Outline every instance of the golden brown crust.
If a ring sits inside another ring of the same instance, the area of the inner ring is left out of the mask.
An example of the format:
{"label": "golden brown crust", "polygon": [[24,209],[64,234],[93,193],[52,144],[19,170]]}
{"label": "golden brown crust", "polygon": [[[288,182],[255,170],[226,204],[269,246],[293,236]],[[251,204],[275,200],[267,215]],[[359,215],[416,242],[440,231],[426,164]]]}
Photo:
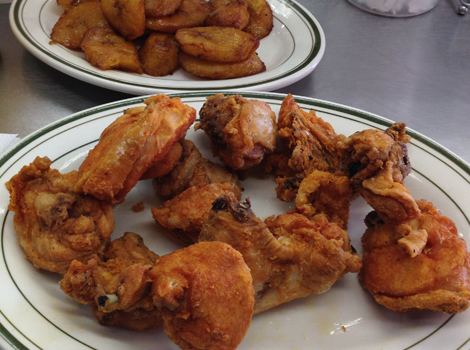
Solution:
{"label": "golden brown crust", "polygon": [[177,69],[179,65],[178,56],[179,49],[177,43],[172,35],[157,33],[152,33],[146,40],[144,44],[139,51],[139,56],[143,69],[145,73],[154,76],[163,76],[171,74]]}
{"label": "golden brown crust", "polygon": [[110,28],[104,28],[96,27],[87,31],[82,41],[81,48],[85,55],[86,60],[91,64],[103,70],[117,69],[131,72],[142,73],[142,69],[140,65],[136,48],[132,42],[127,41],[113,32]]}
{"label": "golden brown crust", "polygon": [[14,222],[15,228],[20,245],[26,256],[36,268],[58,273],[65,273],[70,262],[75,259],[82,261],[86,261],[97,253],[102,252],[114,228],[112,206],[81,194],[75,191],[75,183],[78,176],[77,171],[62,175],[56,170],[50,168],[51,162],[48,158],[37,157],[31,164],[22,168],[19,173],[6,183],[7,188],[10,193],[10,200],[9,209],[15,212]]}
{"label": "golden brown crust", "polygon": [[100,0],[102,10],[105,17],[113,28],[128,40],[132,40],[137,38],[144,34],[145,30],[145,11],[144,0]]}
{"label": "golden brown crust", "polygon": [[77,5],[72,7],[61,16],[52,29],[51,38],[52,43],[58,43],[72,50],[80,50],[80,46],[84,36],[89,29],[96,27],[102,27],[107,28],[109,25],[102,12],[101,7],[99,2],[81,2]]}
{"label": "golden brown crust", "polygon": [[169,337],[183,349],[220,350],[234,350],[244,337],[252,318],[254,303],[254,294],[250,272],[241,255],[228,245],[220,242],[203,242],[176,251],[161,258],[151,271],[151,276],[153,280],[153,300],[162,310],[165,331]]}
{"label": "golden brown crust", "polygon": [[161,177],[166,175],[170,173],[177,165],[181,157],[183,152],[183,148],[180,142],[176,142],[172,147],[164,158],[156,162],[142,175],[141,179],[149,179]]}
{"label": "golden brown crust", "polygon": [[230,79],[254,75],[265,71],[266,67],[257,54],[253,53],[247,60],[235,63],[217,63],[199,59],[183,53],[181,53],[179,58],[182,68],[186,71],[198,77],[217,80],[224,79]]}
{"label": "golden brown crust", "polygon": [[272,11],[269,4],[267,0],[245,0],[248,6],[249,16],[250,14],[250,20],[245,30],[246,31],[252,34],[259,39],[266,37],[271,31],[273,27],[273,16]]}
{"label": "golden brown crust", "polygon": [[212,8],[210,13],[205,22],[206,25],[213,26],[231,27],[242,30],[248,25],[250,18],[248,7],[245,0],[211,0],[211,4]]}
{"label": "golden brown crust", "polygon": [[122,201],[127,194],[152,164],[166,156],[171,148],[184,134],[195,119],[195,109],[183,104],[179,98],[172,98],[162,95],[149,98],[145,101],[146,107],[140,107],[129,110],[105,129],[101,135],[99,143],[91,150],[79,169],[79,178],[77,186],[95,197],[115,203]]}

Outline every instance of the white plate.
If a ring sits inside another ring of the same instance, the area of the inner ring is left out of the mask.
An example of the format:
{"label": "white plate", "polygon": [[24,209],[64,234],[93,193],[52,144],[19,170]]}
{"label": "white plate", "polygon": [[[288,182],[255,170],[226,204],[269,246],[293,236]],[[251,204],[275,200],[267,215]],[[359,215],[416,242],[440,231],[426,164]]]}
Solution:
{"label": "white plate", "polygon": [[[246,337],[239,349],[446,349],[469,349],[470,311],[453,316],[428,312],[400,314],[389,311],[374,303],[371,298],[359,285],[356,274],[348,274],[327,293],[293,302],[255,317]],[[12,224],[12,213],[7,210],[8,192],[1,185],[0,194],[1,247],[0,252],[0,333],[15,349],[111,349],[116,350],[177,349],[160,330],[138,333],[99,326],[88,307],[78,305],[60,291],[57,276],[37,271],[25,259],[17,243]],[[125,109],[140,103],[143,98],[133,98],[79,112],[48,126],[25,138],[0,160],[0,182],[4,183],[38,155],[46,155],[54,160],[54,167],[66,171],[77,168],[89,149],[94,145],[101,131]],[[466,240],[470,243],[470,169],[468,164],[431,140],[414,131],[409,131],[412,138],[409,151],[413,169],[406,182],[414,196],[432,200],[444,213],[453,219]],[[115,209],[117,224],[114,239],[127,230],[140,233],[150,248],[162,255],[178,247],[160,234],[148,208],[157,204],[149,181],[138,184],[129,194],[125,203]],[[296,99],[303,108],[313,108],[341,133],[348,134],[364,128],[384,128],[392,122],[381,117],[351,108],[327,102],[300,97]],[[274,182],[269,180],[249,179],[244,182],[245,195],[252,199],[254,210],[260,217],[285,211],[285,205],[275,198]],[[360,249],[360,238],[364,230],[363,218],[370,209],[362,200],[358,199],[353,204],[351,212],[350,233],[354,246]],[[277,112],[283,96],[278,94],[246,93],[247,97],[265,100]],[[201,130],[196,132],[191,129],[187,136],[196,142],[204,154],[209,155],[207,139]],[[199,109],[208,93],[181,94],[185,102]],[[144,201],[146,210],[136,214],[129,208],[140,199]],[[355,324],[343,332],[340,325]]]}
{"label": "white plate", "polygon": [[51,30],[62,12],[54,0],[17,0],[12,3],[10,11],[10,25],[15,35],[22,45],[34,55],[45,63],[66,74],[89,83],[106,88],[133,94],[149,94],[158,91],[202,91],[218,89],[228,89],[266,91],[274,90],[291,84],[311,73],[321,60],[325,49],[325,38],[321,26],[309,11],[293,0],[269,0],[274,17],[274,28],[270,35],[262,40],[257,51],[267,68],[265,72],[242,78],[222,80],[202,80],[191,75],[180,69],[172,75],[161,77],[155,77],[113,70],[104,71],[94,67],[85,60],[83,53],[70,50],[60,45],[49,45]]}

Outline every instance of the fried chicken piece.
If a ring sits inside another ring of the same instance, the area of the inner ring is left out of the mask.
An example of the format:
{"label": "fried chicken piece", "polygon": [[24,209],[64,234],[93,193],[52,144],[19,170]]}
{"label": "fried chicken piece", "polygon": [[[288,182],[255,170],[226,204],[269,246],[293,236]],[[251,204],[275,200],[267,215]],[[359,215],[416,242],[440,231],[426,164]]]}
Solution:
{"label": "fried chicken piece", "polygon": [[78,175],[76,171],[66,174],[62,174],[58,171],[50,168],[52,162],[47,158],[37,157],[32,163],[22,168],[19,173],[7,182],[6,186],[10,194],[9,210],[15,212],[14,221],[14,226],[20,245],[29,261],[37,268],[56,273],[65,273],[70,262],[75,259],[86,262],[93,255],[102,251],[114,228],[114,220],[111,206],[103,202],[79,193],[74,190]]}
{"label": "fried chicken piece", "polygon": [[218,26],[231,27],[236,28],[242,30],[247,26],[250,20],[250,16],[247,4],[245,0],[211,0],[212,11],[207,18],[205,24],[211,26]]}
{"label": "fried chicken piece", "polygon": [[162,177],[170,173],[177,166],[179,161],[182,156],[183,152],[183,147],[181,143],[177,141],[171,148],[164,158],[156,162],[142,175],[141,179],[148,179]]}
{"label": "fried chicken piece", "polygon": [[417,202],[421,213],[417,218],[399,223],[393,222],[384,222],[375,212],[371,212],[366,218],[367,230],[362,239],[364,251],[363,260],[363,268],[360,275],[363,287],[371,293],[376,302],[394,311],[427,310],[455,313],[463,311],[470,306],[470,254],[467,250],[465,241],[459,237],[455,224],[448,218],[440,214],[438,210],[429,202],[421,200]]}
{"label": "fried chicken piece", "polygon": [[276,145],[277,130],[274,113],[267,103],[256,100],[248,100],[239,95],[225,96],[221,93],[208,97],[200,112],[201,123],[196,127],[203,129],[211,140],[214,154],[220,157],[225,164],[235,170],[247,169],[261,162],[265,154],[273,152]]}
{"label": "fried chicken piece", "polygon": [[363,181],[359,191],[361,195],[384,220],[399,222],[419,216],[420,212],[418,205],[406,187],[402,183],[394,181],[393,177],[394,169],[394,163],[391,161],[387,161],[384,169],[373,177]]}
{"label": "fried chicken piece", "polygon": [[158,256],[147,248],[138,234],[126,232],[121,238],[112,241],[101,260],[97,255],[86,263],[74,260],[60,282],[61,289],[73,299],[79,303],[92,305],[98,320],[101,324],[125,328],[140,331],[157,327],[162,324],[161,314],[153,303],[151,292],[151,280],[148,274],[154,263],[158,260]]}
{"label": "fried chicken piece", "polygon": [[100,137],[99,143],[91,150],[79,169],[79,180],[77,185],[86,193],[98,198],[115,203],[121,202],[127,194],[142,176],[155,162],[164,158],[175,143],[182,138],[188,128],[193,122],[196,114],[194,109],[182,103],[179,98],[170,98],[164,95],[158,95],[145,100],[146,107],[138,107],[128,110],[104,130]]}
{"label": "fried chicken piece", "polygon": [[100,0],[102,11],[108,21],[115,30],[128,40],[133,40],[143,35],[145,31],[145,9],[144,0]]}
{"label": "fried chicken piece", "polygon": [[108,28],[95,27],[87,31],[81,43],[81,48],[85,55],[87,61],[98,68],[104,70],[116,69],[126,71],[138,73],[142,73],[142,69],[138,57],[136,48],[132,42],[127,41],[118,35],[114,33],[112,29]]}
{"label": "fried chicken piece", "polygon": [[392,177],[394,182],[403,183],[404,178],[409,174],[411,167],[408,157],[406,143],[409,143],[409,137],[406,133],[406,126],[402,123],[395,123],[384,131],[373,129],[368,129],[354,133],[345,142],[345,152],[344,157],[345,169],[350,178],[355,191],[359,189],[363,181],[375,176],[381,171],[385,169],[387,162],[392,162]]}
{"label": "fried chicken piece", "polygon": [[210,12],[210,6],[206,0],[182,0],[181,4],[174,14],[157,18],[146,18],[146,25],[147,29],[159,32],[174,33],[179,29],[184,28],[189,28],[202,25]]}
{"label": "fried chicken piece", "polygon": [[264,222],[255,216],[251,210],[249,202],[237,203],[233,198],[219,197],[214,203],[208,219],[203,226],[199,239],[201,241],[221,241],[229,244],[241,253],[251,271],[256,297],[255,314],[296,299],[325,292],[341,277],[348,272],[357,272],[360,267],[360,258],[351,252],[347,233],[334,223],[330,223],[324,215],[317,215],[310,220],[301,214],[295,213],[270,217]]}
{"label": "fried chicken piece", "polygon": [[174,232],[181,241],[186,242],[197,242],[199,234],[204,223],[207,219],[213,203],[219,197],[225,195],[237,201],[240,197],[240,192],[238,187],[232,183],[212,183],[207,185],[195,186],[190,187],[170,200],[164,202],[162,207],[158,208],[152,208],[152,214],[157,223],[163,227]]}
{"label": "fried chicken piece", "polygon": [[336,223],[343,228],[347,228],[349,213],[349,208],[352,197],[352,191],[348,177],[321,171],[314,170],[301,181],[295,200],[296,210],[300,213],[308,217],[321,213],[325,214],[329,220]]}
{"label": "fried chicken piece", "polygon": [[229,182],[236,186],[239,186],[237,177],[233,174],[227,171],[222,167],[205,159],[197,148],[194,143],[188,140],[183,140],[183,151],[182,156],[176,166],[168,175],[155,180],[155,187],[157,194],[167,198],[170,198],[175,196],[192,186],[202,186],[214,183],[218,183]]}
{"label": "fried chicken piece", "polygon": [[153,280],[153,300],[161,309],[166,334],[184,350],[202,349],[207,350],[234,350],[244,337],[253,316],[254,294],[250,272],[240,253],[224,243],[218,242],[202,242],[174,252],[161,258],[150,272],[150,276]]}
{"label": "fried chicken piece", "polygon": [[109,24],[104,16],[99,2],[95,1],[91,2],[81,2],[77,5],[73,6],[62,15],[53,27],[51,35],[51,43],[58,43],[72,50],[80,50],[81,43],[87,31],[92,28],[97,27],[109,28]]}
{"label": "fried chicken piece", "polygon": [[176,12],[180,6],[183,0],[145,0],[145,15],[148,17],[152,17],[156,18],[170,15]]}

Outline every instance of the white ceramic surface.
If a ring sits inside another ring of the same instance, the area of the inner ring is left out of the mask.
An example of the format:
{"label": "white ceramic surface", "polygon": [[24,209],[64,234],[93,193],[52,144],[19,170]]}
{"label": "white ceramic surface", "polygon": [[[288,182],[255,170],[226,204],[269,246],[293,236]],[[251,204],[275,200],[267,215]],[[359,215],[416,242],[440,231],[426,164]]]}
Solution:
{"label": "white ceramic surface", "polygon": [[[360,286],[356,274],[348,274],[326,293],[293,302],[255,317],[246,337],[239,349],[355,349],[359,350],[378,349],[468,349],[470,333],[470,311],[453,316],[427,312],[400,314],[391,312],[376,304]],[[0,186],[0,219],[2,223],[0,235],[0,335],[16,349],[37,349],[164,350],[176,348],[160,330],[138,333],[103,327],[95,321],[89,308],[77,304],[62,293],[57,283],[59,277],[35,270],[25,258],[17,243],[12,223],[13,215],[8,210],[8,194],[5,187]],[[53,166],[63,171],[77,168],[104,128],[125,109],[142,102],[142,98],[133,98],[79,112],[46,127],[27,137],[0,160],[0,182],[4,183],[38,155],[47,156],[54,160]],[[470,166],[431,140],[411,130],[412,139],[409,149],[413,170],[405,182],[416,197],[430,199],[446,215],[452,217],[466,241],[470,243]],[[149,208],[158,204],[149,181],[139,183],[130,193],[123,204],[114,209],[117,223],[113,239],[128,230],[142,234],[147,245],[159,254],[166,254],[178,247],[160,233],[151,216]],[[366,128],[385,128],[391,121],[356,109],[327,102],[298,97],[301,107],[314,109],[340,133],[347,134]],[[288,206],[276,199],[273,179],[246,179],[244,196],[251,197],[254,211],[261,217],[285,211]],[[358,199],[352,204],[349,230],[353,245],[360,251],[360,239],[364,229],[363,219],[370,209],[362,200]],[[264,100],[277,112],[283,96],[278,94],[260,93],[246,93],[246,97]],[[191,129],[187,134],[201,149],[206,156],[210,156],[207,140],[203,132]],[[182,94],[183,101],[199,109],[206,97],[205,93]],[[131,206],[143,199],[145,210],[139,213],[133,213]],[[344,332],[341,325],[347,326]]]}
{"label": "white ceramic surface", "polygon": [[62,11],[57,5],[55,0],[14,0],[11,6],[10,15],[10,25],[15,35],[22,45],[39,59],[56,69],[75,78],[106,88],[133,94],[147,94],[159,91],[199,91],[219,89],[228,89],[266,91],[274,90],[291,84],[311,73],[321,60],[325,49],[325,38],[321,26],[309,11],[293,0],[270,0],[274,16],[274,27],[270,35],[261,40],[260,46],[257,51],[267,68],[265,72],[242,78],[222,80],[205,80],[197,78],[180,69],[170,76],[158,77],[113,70],[104,71],[94,67],[85,60],[83,53],[70,50],[58,44],[50,45],[50,33]]}

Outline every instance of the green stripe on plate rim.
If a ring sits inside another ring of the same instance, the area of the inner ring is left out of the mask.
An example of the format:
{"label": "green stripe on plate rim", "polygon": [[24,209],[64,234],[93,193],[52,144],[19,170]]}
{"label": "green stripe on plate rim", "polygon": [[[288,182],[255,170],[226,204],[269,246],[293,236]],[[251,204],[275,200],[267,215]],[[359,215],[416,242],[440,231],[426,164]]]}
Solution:
{"label": "green stripe on plate rim", "polygon": [[[108,77],[104,77],[75,65],[63,59],[59,56],[51,53],[24,31],[26,27],[23,20],[22,11],[28,0],[17,0],[13,5],[14,19],[16,27],[21,33],[24,39],[43,54],[64,65],[88,75],[101,80],[114,82],[120,84],[142,88],[167,89],[177,91],[205,91],[214,90],[214,87],[206,88],[194,88],[188,87],[184,88],[174,87],[170,88],[166,86],[156,85],[138,84]],[[308,56],[299,65],[284,73],[276,77],[253,83],[230,86],[230,89],[238,89],[256,86],[279,80],[296,73],[310,64],[317,56],[320,50],[322,44],[319,26],[321,24],[316,24],[314,19],[308,11],[305,11],[303,7],[293,0],[277,0],[294,9],[301,19],[306,24],[309,29],[310,33],[315,39],[314,45],[311,49]],[[21,17],[20,14],[20,6],[21,8]],[[197,84],[198,81],[193,82]]]}
{"label": "green stripe on plate rim", "polygon": [[[26,137],[21,141],[0,159],[0,167],[2,167],[10,158],[35,140],[51,131],[67,124],[94,114],[109,110],[143,102],[146,97],[134,97],[131,98],[95,107],[79,112],[49,125]],[[306,97],[295,96],[296,101],[313,108],[318,107],[352,115],[383,126],[388,126],[393,122],[380,116],[346,106]],[[470,168],[467,163],[443,147],[432,140],[412,130],[408,130],[409,134],[415,139],[423,143],[438,153],[450,160],[468,175],[470,175]],[[245,97],[280,101],[286,96],[283,94],[247,92],[249,93],[240,93]],[[234,94],[234,91],[214,91],[210,92],[190,93],[180,93],[170,94],[170,96],[185,98],[206,97],[217,92],[222,92],[228,94]],[[5,328],[1,325],[0,333],[12,346],[16,346],[16,349],[24,349],[23,345]],[[409,349],[419,344],[437,332],[451,320],[453,316],[451,316],[431,333],[406,348]],[[25,299],[31,304],[18,287],[10,273],[10,276],[18,289]],[[3,224],[2,226],[2,246],[3,248]],[[456,171],[462,178],[468,182],[460,173]],[[55,325],[54,326],[66,334],[68,334]],[[3,257],[6,267],[7,265],[4,254]],[[84,343],[72,337],[74,339],[85,345]],[[46,316],[40,315],[47,320]],[[423,150],[431,154],[428,150]]]}

